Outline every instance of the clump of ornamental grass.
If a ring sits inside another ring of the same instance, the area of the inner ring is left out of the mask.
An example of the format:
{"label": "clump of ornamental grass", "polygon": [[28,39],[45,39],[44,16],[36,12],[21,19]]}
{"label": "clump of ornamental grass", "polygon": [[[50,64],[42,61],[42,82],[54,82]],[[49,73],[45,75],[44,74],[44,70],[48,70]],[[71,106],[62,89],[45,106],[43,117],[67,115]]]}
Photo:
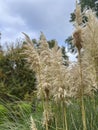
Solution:
{"label": "clump of ornamental grass", "polygon": [[[34,70],[36,73],[37,80],[38,94],[39,96],[42,100],[43,104],[43,108],[47,111],[48,111],[48,102],[49,94],[50,88],[49,90],[50,84],[48,82],[47,78],[46,78],[48,73],[47,69],[48,65],[47,67],[48,63],[47,65],[46,60],[48,59],[43,56],[48,56],[48,51],[46,50],[48,45],[42,33],[40,42],[44,42],[44,44],[40,46],[39,50],[36,50],[35,46],[34,48],[34,45],[28,36],[25,33],[27,45],[26,43],[25,48],[24,54],[26,54],[28,63],[32,64],[31,65],[30,68]],[[46,113],[46,130],[48,130],[48,118]]]}
{"label": "clump of ornamental grass", "polygon": [[[24,46],[24,50],[26,50],[22,53],[26,55],[26,59],[28,63],[29,65],[30,63],[30,69],[33,69],[35,71],[37,79],[38,96],[42,99],[43,107],[44,109],[48,109],[48,105],[47,107],[48,101],[47,103],[48,99],[47,101],[49,94],[49,86],[45,81],[44,77],[46,76],[44,75],[46,71],[43,71],[45,70],[44,66],[45,68],[44,64],[45,65],[43,62],[43,56],[41,59],[40,53],[42,53],[41,51],[36,49],[36,47],[35,47],[33,42],[32,42],[27,34],[23,33],[25,36],[26,40],[26,44]],[[46,114],[46,120],[47,118],[46,123],[46,129],[48,129],[48,118]],[[42,40],[44,39],[42,36]],[[43,69],[44,67],[44,70]]]}
{"label": "clump of ornamental grass", "polygon": [[[98,50],[97,52],[98,46],[98,28],[97,30],[98,24],[98,19],[96,17],[94,12],[90,10],[88,10],[84,13],[82,13],[81,13],[80,5],[76,4],[76,16],[75,25],[76,29],[73,34],[73,42],[77,48],[78,52],[78,61],[77,65],[74,66],[71,71],[73,71],[72,74],[74,71],[74,76],[72,75],[73,84],[74,84],[76,88],[75,87],[77,94],[75,95],[79,95],[81,98],[81,108],[82,116],[83,126],[83,130],[87,130],[86,118],[85,107],[83,99],[84,95],[92,95],[95,89],[96,91],[98,83],[97,81],[98,77],[97,79],[98,61]],[[87,21],[84,23],[83,24],[81,17],[82,19],[83,15],[87,18]]]}
{"label": "clump of ornamental grass", "polygon": [[[76,64],[71,65],[71,63],[67,68],[63,63],[63,59],[61,49],[58,45],[56,41],[55,42],[54,46],[51,50],[46,39],[46,38],[42,32],[41,34],[39,44],[39,46],[34,45],[30,39],[25,33],[26,41],[24,53],[26,56],[27,61],[30,65],[30,68],[34,70],[36,74],[37,82],[37,89],[38,97],[42,100],[44,112],[43,113],[43,126],[45,126],[46,130],[48,130],[50,121],[52,121],[53,117],[52,109],[51,108],[51,102],[58,106],[59,103],[59,106],[62,111],[62,122],[63,130],[68,130],[67,114],[66,109],[66,104],[69,104],[72,97],[80,99],[81,103],[80,107],[81,107],[82,122],[83,126],[83,130],[87,130],[87,124],[85,108],[84,100],[84,96],[92,96],[94,92],[98,87],[98,50],[98,36],[97,38],[98,32],[98,20],[96,17],[94,12],[90,10],[84,11],[82,14],[81,10],[81,6],[76,3],[76,11],[75,16],[76,14],[75,25],[75,30],[73,33],[73,42],[76,47],[78,51],[78,60]],[[58,129],[58,119],[56,119],[57,115],[55,118],[56,130]],[[86,22],[82,19],[86,16],[87,20]]]}
{"label": "clump of ornamental grass", "polygon": [[82,116],[83,130],[87,130],[86,120],[85,109],[83,97],[84,93],[84,89],[83,76],[82,60],[81,57],[82,57],[81,54],[82,44],[81,46],[82,41],[82,37],[81,39],[82,33],[82,29],[80,25],[81,24],[79,23],[82,22],[82,18],[81,21],[80,21],[81,11],[80,6],[76,3],[76,11],[75,16],[76,14],[76,21],[75,19],[76,23],[75,25],[76,29],[73,34],[73,42],[77,48],[78,52],[78,62],[79,68],[79,70],[77,65],[77,67],[78,73],[77,73],[79,77],[78,78],[78,82],[77,82],[79,86],[77,87],[79,88],[76,88],[78,93],[79,93],[81,100],[81,110]]}
{"label": "clump of ornamental grass", "polygon": [[[75,25],[76,29],[73,34],[73,42],[77,48],[78,52],[78,64],[76,64],[73,68],[72,66],[72,71],[76,77],[79,77],[80,74],[80,80],[78,80],[77,87],[75,87],[79,89],[78,85],[79,86],[82,86],[78,84],[81,84],[82,82],[83,86],[82,90],[84,95],[91,95],[92,91],[97,89],[97,71],[98,67],[97,67],[98,62],[97,59],[98,61],[97,55],[98,57],[98,50],[97,52],[98,46],[98,36],[97,38],[98,32],[98,28],[97,30],[98,24],[98,20],[95,15],[95,12],[88,10],[84,13],[83,13],[87,18],[88,19],[86,23],[82,23],[82,20],[81,22],[82,24],[80,25],[77,19],[78,19],[79,14],[79,12],[77,16],[77,8],[81,7],[79,6],[81,5],[77,5],[76,12],[76,23]],[[77,72],[75,72],[73,71],[77,70]],[[81,14],[82,16],[82,13]]]}
{"label": "clump of ornamental grass", "polygon": [[89,59],[86,61],[88,61],[88,65],[92,66],[96,73],[95,74],[97,86],[98,88],[98,20],[96,16],[95,12],[92,11],[92,10],[87,10],[85,13],[85,15],[88,19],[89,20],[85,23],[85,27],[83,29],[83,33],[82,37],[83,41],[84,57],[85,59]]}
{"label": "clump of ornamental grass", "polygon": [[61,120],[65,121],[61,123],[63,123],[63,129],[66,129],[67,130],[68,128],[66,113],[66,104],[68,104],[70,102],[69,97],[71,97],[70,93],[69,82],[68,83],[69,79],[68,81],[67,76],[68,71],[66,66],[63,65],[63,60],[61,50],[61,48],[58,48],[57,42],[55,42],[55,44],[51,51],[51,62],[52,66],[51,64],[52,81],[53,81],[52,86],[52,93],[54,100],[56,103],[60,103],[63,113],[62,117],[63,119]]}
{"label": "clump of ornamental grass", "polygon": [[[32,64],[30,66],[31,70],[32,68],[36,73],[37,81],[37,85],[38,97],[42,99],[44,111],[44,118],[46,123],[44,123],[46,126],[46,130],[48,130],[48,122],[50,122],[49,117],[52,117],[50,116],[49,115],[49,111],[51,111],[49,108],[49,100],[53,98],[54,100],[54,101],[58,102],[61,101],[62,107],[65,108],[65,104],[69,102],[70,92],[69,86],[68,84],[68,80],[65,80],[67,77],[68,70],[67,69],[64,65],[63,62],[63,60],[61,48],[58,47],[57,42],[55,42],[54,48],[50,49],[46,39],[43,33],[41,33],[39,44],[39,47],[36,49],[33,44],[29,37],[25,34],[26,38],[27,45],[26,43],[25,48],[24,54],[26,54],[28,63]],[[64,122],[63,129],[66,125],[66,130],[67,130],[67,121],[66,117],[67,116],[63,117],[65,121]],[[65,109],[64,111],[65,115],[66,115]]]}

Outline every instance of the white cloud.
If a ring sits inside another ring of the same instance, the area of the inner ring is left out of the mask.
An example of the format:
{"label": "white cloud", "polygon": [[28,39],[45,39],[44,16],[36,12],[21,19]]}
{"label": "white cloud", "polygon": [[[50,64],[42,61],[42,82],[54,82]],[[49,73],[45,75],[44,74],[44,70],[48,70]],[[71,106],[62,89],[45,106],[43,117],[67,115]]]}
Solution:
{"label": "white cloud", "polygon": [[0,25],[1,31],[3,35],[2,37],[6,39],[14,39],[22,33],[23,31],[27,33],[31,36],[32,35],[33,37],[37,37],[41,30],[42,31],[46,34],[48,40],[49,39],[58,39],[56,40],[60,43],[58,44],[64,44],[64,41],[66,37],[70,35],[72,31],[72,27],[70,23],[69,22],[70,17],[70,13],[73,12],[75,4],[75,1],[73,0],[50,0],[1,0],[0,3],[1,7],[0,8]]}
{"label": "white cloud", "polygon": [[77,55],[78,54],[72,54],[69,52],[66,54],[69,56],[69,60],[72,61],[77,61],[77,57],[76,59]]}

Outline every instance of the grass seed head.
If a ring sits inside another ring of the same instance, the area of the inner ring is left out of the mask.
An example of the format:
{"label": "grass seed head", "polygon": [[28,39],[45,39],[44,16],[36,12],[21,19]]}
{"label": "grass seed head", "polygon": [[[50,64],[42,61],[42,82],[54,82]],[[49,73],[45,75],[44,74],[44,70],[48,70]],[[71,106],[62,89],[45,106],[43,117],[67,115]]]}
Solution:
{"label": "grass seed head", "polygon": [[81,36],[82,34],[82,30],[80,28],[76,30],[73,34],[73,41],[78,50],[80,51],[82,47],[82,43],[81,45],[82,40]]}

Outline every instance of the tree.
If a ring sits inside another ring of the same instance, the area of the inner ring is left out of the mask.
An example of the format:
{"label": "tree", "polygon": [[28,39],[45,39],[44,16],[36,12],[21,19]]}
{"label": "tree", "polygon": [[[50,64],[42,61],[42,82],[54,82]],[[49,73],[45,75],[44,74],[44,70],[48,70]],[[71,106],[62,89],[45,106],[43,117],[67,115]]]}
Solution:
{"label": "tree", "polygon": [[9,48],[8,48],[6,53],[0,58],[0,70],[1,74],[0,79],[0,83],[4,83],[3,84],[0,88],[1,93],[3,93],[3,90],[5,90],[5,94],[6,94],[18,97],[20,99],[24,99],[28,92],[29,96],[33,91],[33,90],[37,89],[35,87],[35,82],[36,80],[34,72],[32,72],[29,68],[28,70],[28,66],[24,65],[26,64],[26,60],[25,60],[23,55],[21,55],[23,48],[23,46],[18,45],[14,48],[12,45],[9,50]]}
{"label": "tree", "polygon": [[62,51],[63,63],[65,66],[68,66],[68,61],[69,59],[66,53],[66,48],[63,46],[61,47]]}
{"label": "tree", "polygon": [[49,47],[50,49],[54,47],[55,43],[55,40],[50,40],[49,42],[48,40]]}

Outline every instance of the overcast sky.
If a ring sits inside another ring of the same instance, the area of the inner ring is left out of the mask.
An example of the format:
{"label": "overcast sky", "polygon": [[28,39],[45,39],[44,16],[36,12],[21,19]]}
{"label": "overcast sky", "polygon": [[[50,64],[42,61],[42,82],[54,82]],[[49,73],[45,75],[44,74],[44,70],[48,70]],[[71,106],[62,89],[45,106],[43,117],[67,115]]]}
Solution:
{"label": "overcast sky", "polygon": [[26,33],[32,38],[39,38],[40,32],[41,30],[46,35],[47,39],[47,40],[56,39],[60,45],[64,45],[64,41],[71,33],[73,28],[72,23],[69,22],[70,18],[70,13],[74,11],[75,7],[75,0],[0,0],[0,31],[2,34],[2,43],[3,45],[5,41],[12,41],[16,39],[21,37],[22,39],[23,35],[22,36],[21,32],[25,32]]}

